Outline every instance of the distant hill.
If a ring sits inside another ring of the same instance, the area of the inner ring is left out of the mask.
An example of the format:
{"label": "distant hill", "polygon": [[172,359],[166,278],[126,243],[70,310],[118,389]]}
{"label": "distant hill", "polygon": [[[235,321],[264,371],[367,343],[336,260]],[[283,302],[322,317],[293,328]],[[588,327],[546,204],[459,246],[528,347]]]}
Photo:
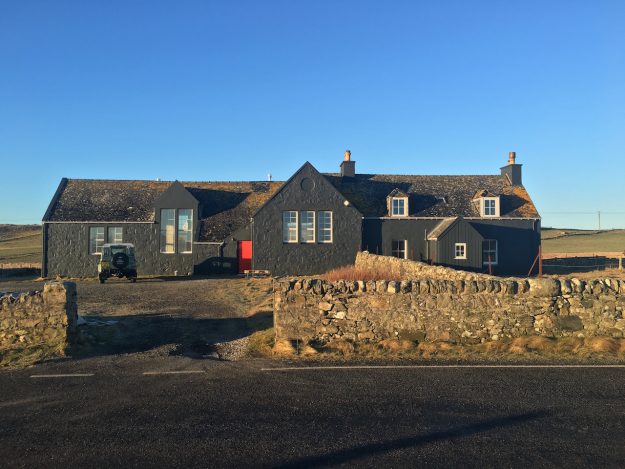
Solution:
{"label": "distant hill", "polygon": [[41,252],[42,248],[41,229],[40,225],[0,225],[0,263],[35,263],[41,261]]}
{"label": "distant hill", "polygon": [[0,224],[0,240],[11,238],[25,234],[32,233],[36,232],[41,230],[41,225],[30,225],[8,224]]}
{"label": "distant hill", "polygon": [[625,251],[625,230],[586,230],[543,228],[541,232],[543,252],[548,253],[555,252],[566,253],[621,252]]}

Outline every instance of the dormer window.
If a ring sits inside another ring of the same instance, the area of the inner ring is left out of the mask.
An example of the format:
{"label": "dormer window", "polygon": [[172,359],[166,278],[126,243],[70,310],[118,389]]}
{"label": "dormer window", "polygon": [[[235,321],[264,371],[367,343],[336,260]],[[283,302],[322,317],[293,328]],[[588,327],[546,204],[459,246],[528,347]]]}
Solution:
{"label": "dormer window", "polygon": [[481,202],[481,215],[484,217],[500,217],[499,197],[482,197]]}
{"label": "dormer window", "polygon": [[399,217],[403,216],[407,216],[408,210],[408,199],[404,197],[392,197],[392,208],[391,215]]}
{"label": "dormer window", "polygon": [[398,188],[394,188],[387,197],[387,205],[388,215],[391,217],[408,217],[409,211],[408,194]]}

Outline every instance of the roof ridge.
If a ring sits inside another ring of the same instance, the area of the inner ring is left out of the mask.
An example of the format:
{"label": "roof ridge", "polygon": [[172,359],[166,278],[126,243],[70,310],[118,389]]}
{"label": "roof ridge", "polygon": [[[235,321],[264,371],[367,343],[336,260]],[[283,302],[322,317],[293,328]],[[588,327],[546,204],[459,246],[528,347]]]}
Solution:
{"label": "roof ridge", "polygon": [[[386,176],[395,177],[399,176],[418,177],[486,177],[501,178],[505,176],[498,174],[454,174],[456,175],[448,174],[397,174],[375,173],[356,173],[356,177],[361,176]],[[340,173],[320,173],[323,175],[336,176],[340,176]]]}
{"label": "roof ridge", "polygon": [[259,180],[245,180],[233,181],[219,180],[197,181],[169,180],[140,179],[112,179],[90,178],[67,178],[68,181],[84,181],[107,182],[138,182],[161,183],[168,183],[179,182],[182,184],[196,184],[217,183],[221,184],[228,183],[282,183],[285,181],[271,180],[273,181]]}

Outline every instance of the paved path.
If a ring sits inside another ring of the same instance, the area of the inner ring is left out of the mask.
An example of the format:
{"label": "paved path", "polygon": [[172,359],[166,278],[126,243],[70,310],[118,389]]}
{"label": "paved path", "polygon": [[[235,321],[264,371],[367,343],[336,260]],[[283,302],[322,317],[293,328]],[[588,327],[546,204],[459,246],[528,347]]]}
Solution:
{"label": "paved path", "polygon": [[324,467],[344,464],[369,467],[462,466],[482,467],[625,466],[625,368],[459,368],[439,367],[298,369],[291,364],[267,361],[225,362],[184,357],[142,357],[136,354],[46,364],[20,371],[0,371],[0,467],[149,467]]}

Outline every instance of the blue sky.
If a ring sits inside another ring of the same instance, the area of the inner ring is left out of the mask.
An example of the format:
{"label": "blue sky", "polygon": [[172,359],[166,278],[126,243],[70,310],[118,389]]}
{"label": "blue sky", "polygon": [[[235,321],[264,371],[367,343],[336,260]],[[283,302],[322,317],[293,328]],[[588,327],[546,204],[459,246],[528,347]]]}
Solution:
{"label": "blue sky", "polygon": [[625,1],[588,1],[486,2],[474,1],[220,1],[0,1],[0,223],[39,222],[61,177],[187,180],[264,180],[270,172],[275,179],[285,180],[307,159],[321,171],[337,171],[344,150],[349,147],[361,173],[497,174],[512,149],[524,167],[524,182],[543,216],[543,226],[597,227],[597,211],[603,211],[602,226],[625,227]]}

